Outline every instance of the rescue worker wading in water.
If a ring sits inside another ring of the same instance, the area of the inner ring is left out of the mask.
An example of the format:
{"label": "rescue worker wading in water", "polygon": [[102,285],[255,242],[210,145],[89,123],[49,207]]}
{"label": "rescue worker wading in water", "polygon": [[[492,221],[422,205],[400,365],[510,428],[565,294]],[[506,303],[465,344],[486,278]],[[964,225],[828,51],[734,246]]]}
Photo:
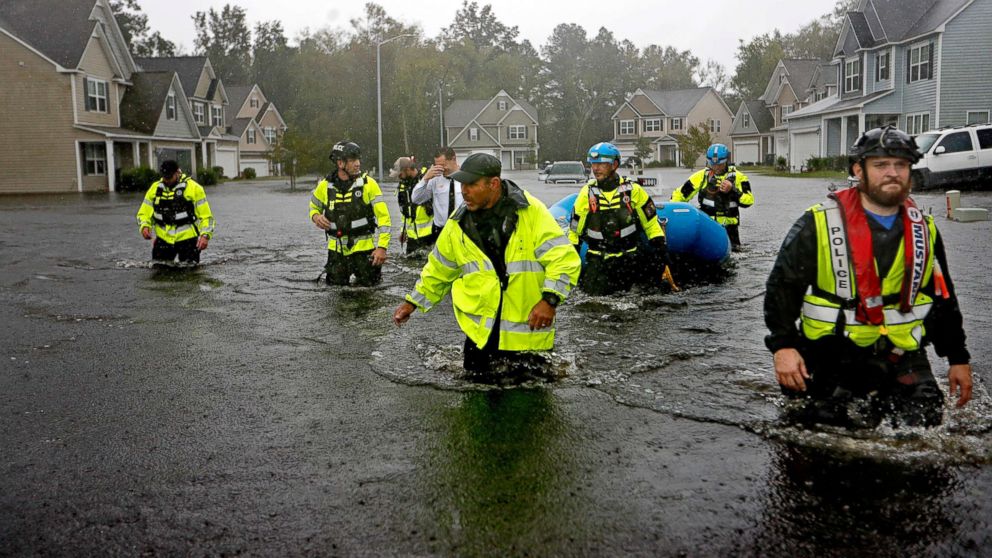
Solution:
{"label": "rescue worker wading in water", "polygon": [[753,206],[754,199],[748,177],[729,163],[730,151],[724,144],[713,144],[708,148],[706,156],[708,166],[689,177],[682,187],[672,192],[671,201],[689,202],[698,197],[700,210],[724,226],[734,251],[740,251],[742,247],[739,231],[740,217],[740,208]]}
{"label": "rescue worker wading in water", "polygon": [[215,223],[203,187],[182,172],[175,160],[164,160],[160,166],[162,179],[152,184],[147,192],[136,216],[142,237],[153,242],[152,258],[155,262],[172,263],[177,257],[181,264],[197,264],[200,260],[200,252],[206,249],[214,231]]}
{"label": "rescue worker wading in water", "polygon": [[313,192],[309,207],[310,218],[317,228],[325,231],[328,239],[328,254],[326,266],[326,282],[330,285],[348,285],[352,275],[356,277],[355,284],[359,286],[371,286],[380,283],[382,266],[386,260],[391,231],[390,215],[378,184],[365,173],[361,172],[360,147],[351,141],[342,141],[333,146],[330,157],[337,171],[320,181]]}
{"label": "rescue worker wading in water", "polygon": [[427,171],[426,167],[419,168],[413,157],[401,157],[396,160],[390,173],[391,177],[398,178],[397,197],[403,223],[403,231],[401,235],[401,244],[406,243],[406,253],[410,254],[422,248],[430,248],[435,241],[433,211],[433,204],[429,202],[424,204],[414,204],[411,198],[413,188],[418,184]]}
{"label": "rescue worker wading in water", "polygon": [[964,406],[972,396],[972,378],[961,315],[948,270],[944,247],[932,217],[923,214],[910,197],[911,166],[921,158],[914,139],[893,127],[870,129],[851,147],[851,172],[858,180],[858,186],[832,194],[829,201],[810,208],[790,229],[768,279],[764,307],[765,320],[770,332],[765,341],[774,356],[775,374],[785,394],[808,399],[793,417],[802,422],[873,427],[888,415],[896,425],[936,425],[942,421],[943,396],[928,363],[926,345],[932,342],[937,354],[947,358],[949,393],[958,392],[957,406]]}
{"label": "rescue worker wading in water", "polygon": [[[618,175],[621,153],[613,144],[603,142],[595,145],[588,152],[587,160],[591,165],[594,178],[581,189],[574,204],[568,238],[578,252],[582,241],[588,245],[585,266],[580,278],[579,287],[590,294],[602,295],[629,290],[636,280],[658,285],[666,273],[667,247],[663,230],[657,218],[656,207],[647,192],[638,184]],[[646,236],[650,244],[649,251],[641,243],[641,232]]]}

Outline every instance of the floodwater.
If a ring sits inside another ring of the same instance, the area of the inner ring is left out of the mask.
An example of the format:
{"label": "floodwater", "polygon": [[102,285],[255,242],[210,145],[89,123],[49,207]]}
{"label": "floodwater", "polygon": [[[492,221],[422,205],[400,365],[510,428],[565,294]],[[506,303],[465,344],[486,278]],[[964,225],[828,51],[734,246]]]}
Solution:
{"label": "floodwater", "polygon": [[[826,181],[754,177],[756,206],[744,211],[742,235],[748,251],[735,255],[726,279],[667,294],[637,291],[618,297],[574,296],[560,308],[553,382],[505,388],[469,382],[459,375],[462,339],[447,303],[397,329],[390,322],[392,311],[413,285],[424,259],[400,256],[395,242],[379,289],[330,288],[316,281],[324,261],[323,237],[307,220],[308,186],[292,191],[281,181],[232,184],[207,189],[219,232],[195,270],[150,269],[150,246],[135,230],[139,194],[0,198],[0,555],[119,555],[152,554],[355,555],[992,556],[992,400],[988,391],[992,313],[992,222],[960,224],[944,219],[940,194],[921,194],[916,201],[937,215],[963,311],[976,378],[975,400],[964,409],[947,408],[944,425],[935,429],[805,430],[784,425],[761,313],[764,283],[784,234],[803,210],[827,195]],[[578,187],[540,185],[532,172],[510,176],[549,205]],[[681,170],[661,171],[660,200],[685,179]],[[990,193],[965,193],[963,205],[991,208]],[[942,384],[946,365],[931,355]]]}

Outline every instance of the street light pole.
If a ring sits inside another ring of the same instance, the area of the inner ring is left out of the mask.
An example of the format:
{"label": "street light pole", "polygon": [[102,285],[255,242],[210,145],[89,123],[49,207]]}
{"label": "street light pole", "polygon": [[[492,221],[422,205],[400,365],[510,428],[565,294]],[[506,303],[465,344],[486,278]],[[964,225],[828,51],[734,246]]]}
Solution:
{"label": "street light pole", "polygon": [[439,103],[439,118],[440,140],[440,147],[445,147],[444,135],[444,131],[443,112],[444,108],[443,101],[443,83],[439,83],[438,87]]}
{"label": "street light pole", "polygon": [[385,44],[403,37],[416,36],[412,34],[401,34],[376,43],[376,71],[377,93],[377,109],[378,153],[378,179],[381,183],[383,179],[383,158],[382,135],[382,118],[381,95],[381,65],[380,60],[381,46]]}

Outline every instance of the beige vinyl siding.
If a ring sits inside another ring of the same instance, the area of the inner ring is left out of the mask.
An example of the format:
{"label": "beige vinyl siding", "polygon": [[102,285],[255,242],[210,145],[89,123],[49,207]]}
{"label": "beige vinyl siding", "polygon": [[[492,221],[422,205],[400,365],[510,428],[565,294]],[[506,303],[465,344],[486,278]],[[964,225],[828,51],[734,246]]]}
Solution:
{"label": "beige vinyl siding", "polygon": [[644,95],[634,95],[628,103],[631,105],[642,115],[656,115],[661,114],[661,111],[655,106],[653,102]]}
{"label": "beige vinyl siding", "polygon": [[192,96],[198,99],[205,99],[208,92],[211,81],[211,79],[205,63],[203,69],[202,69]]}
{"label": "beige vinyl siding", "polygon": [[[477,119],[479,122],[487,124],[498,122],[512,109],[514,102],[507,96],[500,95],[494,98],[487,108],[483,110],[481,114]],[[500,111],[498,108],[500,100],[506,102],[506,110]]]}
{"label": "beige vinyl siding", "polygon": [[[97,38],[91,38],[81,60],[79,68],[85,75],[75,75],[76,83],[76,99],[78,119],[80,123],[100,126],[119,127],[119,107],[121,92],[113,81],[115,76],[110,61],[102,43]],[[85,80],[87,76],[106,81],[108,85],[108,107],[109,113],[91,112],[86,111],[86,98],[87,94]]]}
{"label": "beige vinyl siding", "polygon": [[[267,102],[267,98],[262,94],[259,88],[253,87],[251,91],[246,98],[243,105],[237,109],[239,110],[235,118],[254,118],[262,106]],[[251,100],[253,96],[258,99],[258,106],[254,108],[251,107]]]}
{"label": "beige vinyl siding", "polygon": [[4,108],[0,112],[0,158],[3,170],[0,174],[0,193],[55,192],[70,192],[78,190],[73,126],[72,95],[69,76],[56,73],[55,67],[4,33],[0,34],[0,104]]}
{"label": "beige vinyl siding", "polygon": [[[503,122],[500,132],[499,139],[503,146],[526,147],[532,142],[536,141],[534,130],[533,121],[523,110],[518,110],[510,113]],[[526,139],[510,139],[509,134],[509,126],[520,126],[526,126]]]}
{"label": "beige vinyl siding", "polygon": [[[684,129],[691,125],[703,124],[708,127],[709,119],[721,120],[721,132],[712,134],[714,142],[728,145],[731,143],[729,134],[732,128],[734,115],[726,107],[717,95],[710,89],[700,100],[689,113]],[[704,156],[697,160],[697,165],[703,164]]]}
{"label": "beige vinyl siding", "polygon": [[[264,137],[263,131],[252,122],[242,135],[240,139],[239,145],[243,156],[250,154],[256,155],[266,152],[268,149]],[[256,144],[249,144],[247,140],[248,132],[248,128],[254,128],[256,131]]]}
{"label": "beige vinyl siding", "polygon": [[281,129],[284,124],[275,112],[270,110],[266,112],[259,122],[261,128],[271,127],[276,129],[281,134]]}

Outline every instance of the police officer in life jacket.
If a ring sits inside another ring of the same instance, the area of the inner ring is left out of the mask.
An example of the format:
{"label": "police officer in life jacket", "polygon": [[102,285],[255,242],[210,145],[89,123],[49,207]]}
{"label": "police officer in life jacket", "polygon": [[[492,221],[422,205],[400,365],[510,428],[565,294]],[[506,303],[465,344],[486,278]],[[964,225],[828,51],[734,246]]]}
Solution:
{"label": "police officer in life jacket", "polygon": [[361,171],[361,148],[355,143],[345,140],[334,145],[329,156],[336,170],[319,182],[313,192],[309,205],[309,217],[316,227],[324,231],[328,240],[328,254],[326,266],[326,282],[330,285],[348,285],[353,274],[356,279],[355,284],[359,286],[372,286],[381,282],[381,269],[387,258],[387,250],[391,233],[391,223],[388,209],[379,186],[375,180]]}
{"label": "police officer in life jacket", "polygon": [[851,148],[851,174],[858,179],[857,187],[831,194],[827,201],[808,210],[789,231],[769,277],[764,304],[765,320],[770,332],[764,341],[773,354],[777,380],[786,394],[806,399],[794,417],[799,421],[873,427],[886,417],[897,425],[933,425],[941,423],[944,397],[930,369],[925,346],[932,342],[937,354],[947,359],[950,396],[956,395],[958,408],[971,399],[972,379],[961,314],[948,270],[945,249],[931,216],[924,215],[909,196],[911,166],[921,158],[914,139],[891,126],[867,131]]}
{"label": "police officer in life jacket", "polygon": [[[637,279],[658,284],[664,272],[667,250],[664,232],[657,219],[656,207],[648,194],[639,184],[617,174],[622,153],[613,144],[602,142],[591,147],[587,155],[594,177],[580,190],[573,207],[568,237],[577,251],[583,241],[588,247],[585,265],[579,283],[580,288],[594,296],[629,290]],[[642,232],[651,244],[651,251],[641,245]]]}
{"label": "police officer in life jacket", "polygon": [[171,263],[178,257],[179,263],[194,264],[199,263],[201,251],[206,250],[215,228],[215,223],[203,187],[181,172],[176,160],[163,160],[160,166],[161,178],[148,189],[137,215],[140,233],[146,240],[153,240],[152,257],[154,261]]}
{"label": "police officer in life jacket", "polygon": [[726,228],[733,251],[740,251],[742,247],[739,232],[740,208],[753,206],[754,199],[748,177],[729,163],[730,151],[724,144],[713,144],[707,149],[706,158],[708,166],[690,176],[680,189],[674,190],[670,200],[680,202],[689,202],[697,197],[701,210]]}
{"label": "police officer in life jacket", "polygon": [[390,176],[399,180],[397,191],[397,197],[403,223],[403,231],[401,235],[401,243],[406,242],[406,253],[410,254],[422,248],[429,248],[433,245],[435,237],[434,232],[433,206],[431,202],[420,204],[413,203],[411,196],[413,188],[418,184],[427,171],[426,167],[419,167],[414,157],[398,157],[392,168]]}

